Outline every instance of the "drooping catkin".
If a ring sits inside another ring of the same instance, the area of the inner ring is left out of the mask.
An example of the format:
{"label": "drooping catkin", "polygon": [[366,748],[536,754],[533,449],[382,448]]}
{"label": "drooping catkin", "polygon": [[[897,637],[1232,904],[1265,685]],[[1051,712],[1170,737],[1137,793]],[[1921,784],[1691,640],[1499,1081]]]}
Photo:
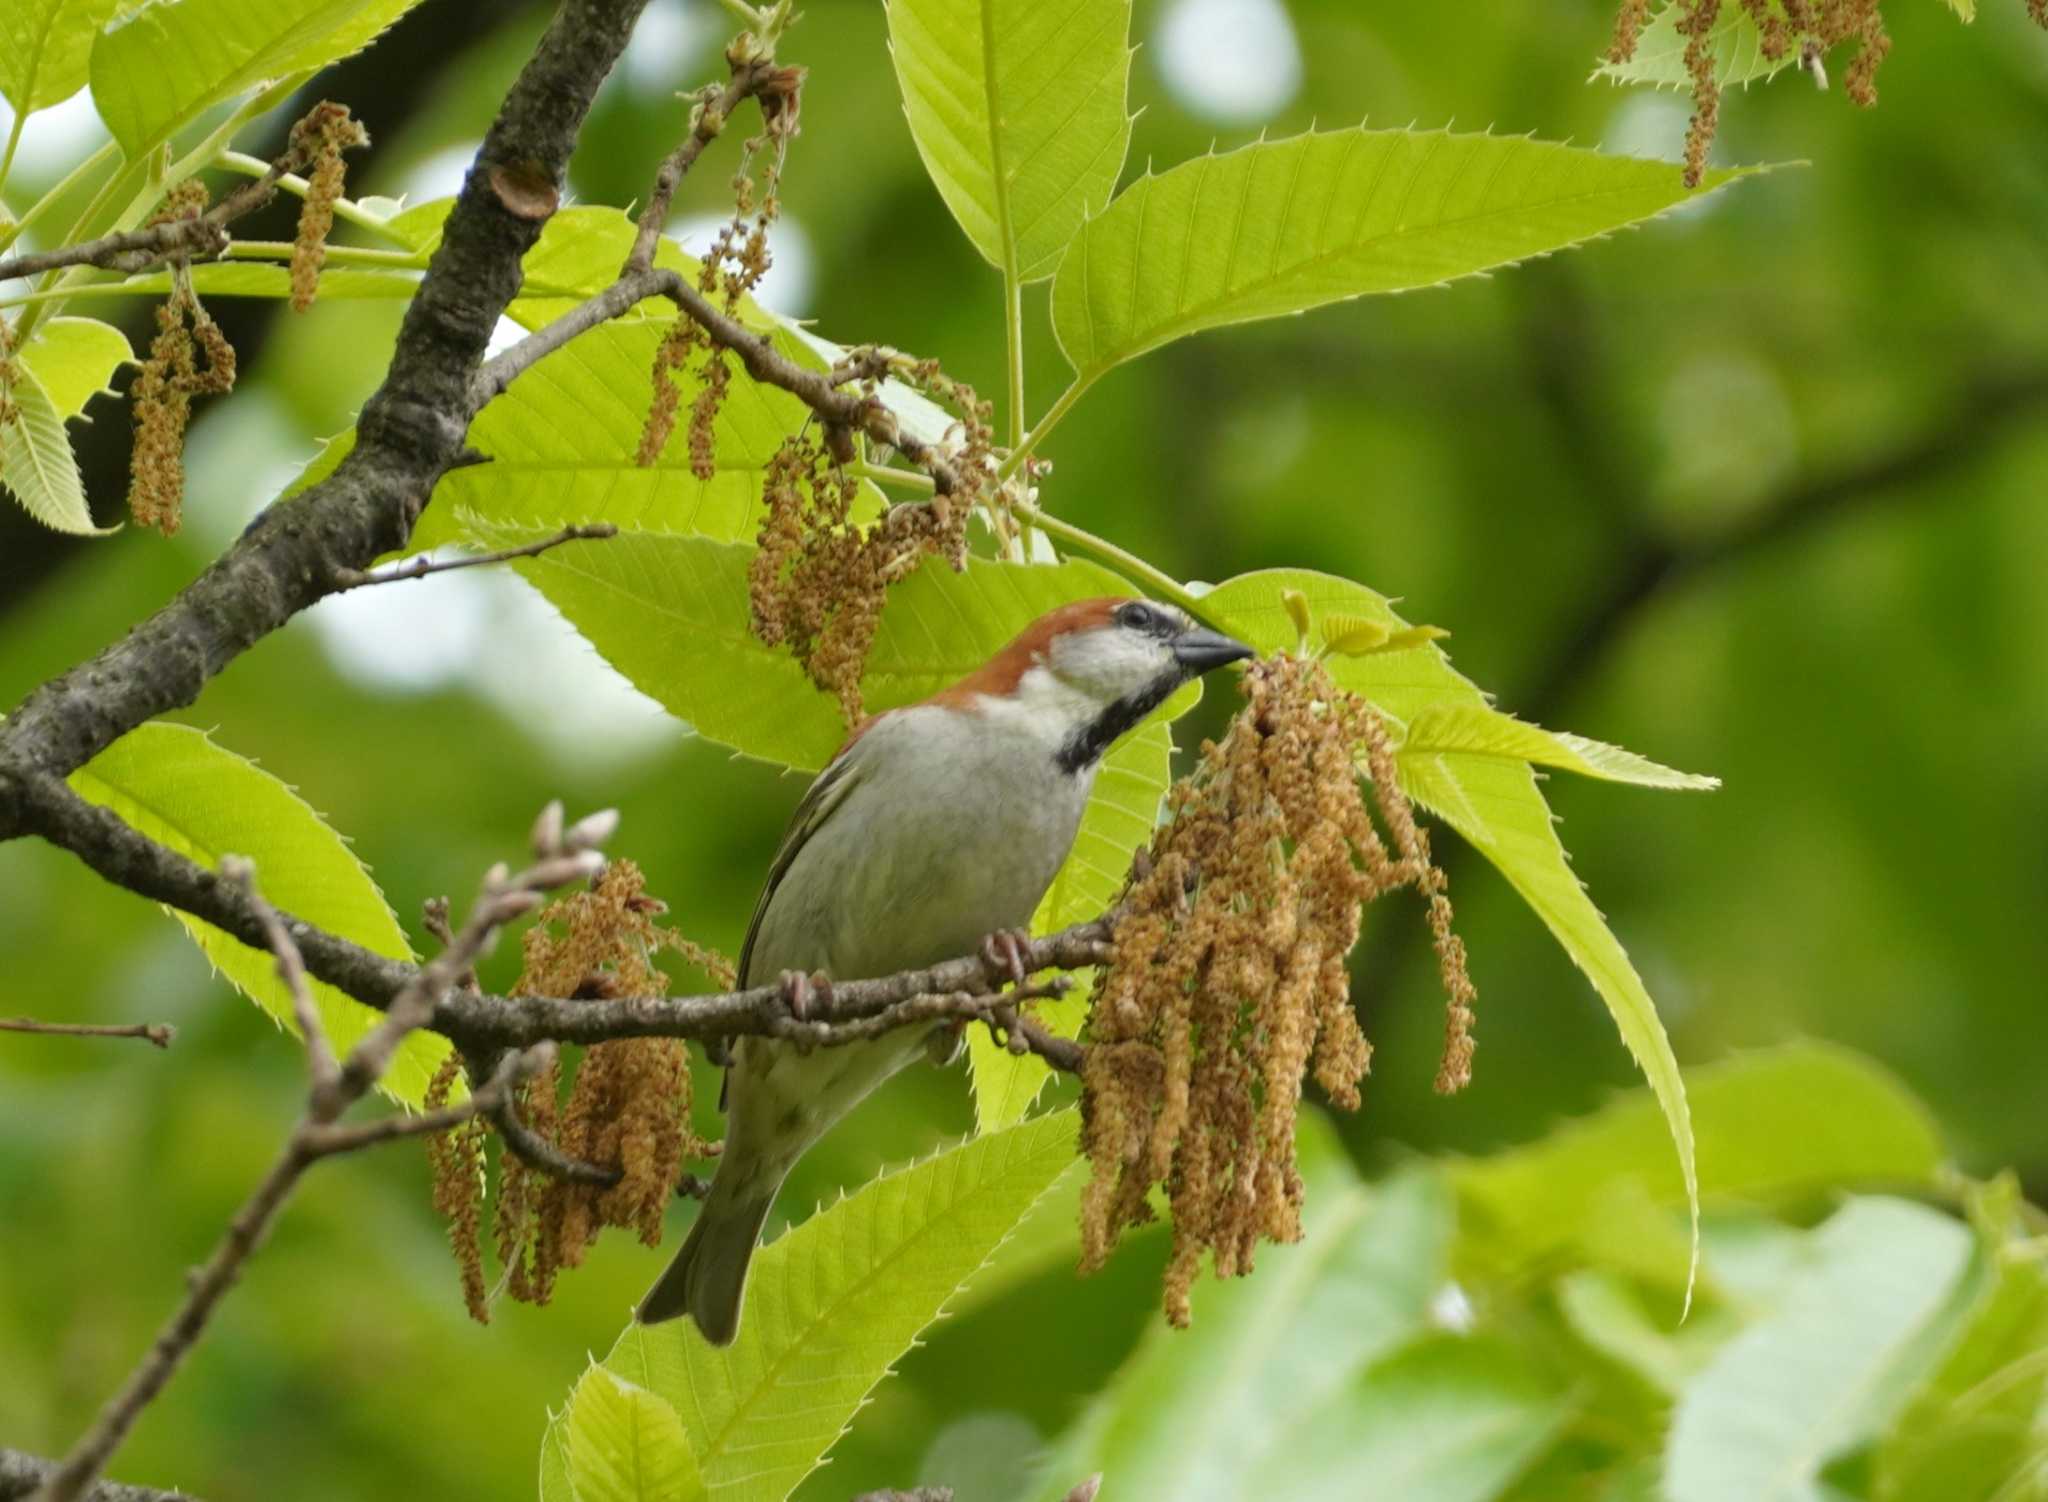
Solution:
{"label": "drooping catkin", "polygon": [[[1176,1326],[1188,1322],[1190,1288],[1206,1251],[1218,1277],[1248,1273],[1259,1241],[1299,1239],[1303,1189],[1294,1154],[1296,1112],[1306,1074],[1340,1107],[1355,1108],[1372,1053],[1351,1007],[1346,959],[1358,937],[1364,906],[1405,885],[1424,892],[1452,1009],[1439,1085],[1455,1089],[1469,1077],[1473,994],[1439,871],[1395,777],[1387,734],[1369,704],[1338,689],[1317,662],[1280,656],[1250,666],[1243,678],[1247,702],[1221,743],[1205,744],[1199,765],[1170,794],[1169,815],[1128,889],[1091,1015],[1084,1054],[1083,1141],[1093,1172],[1082,1203],[1083,1270],[1101,1267],[1123,1230],[1152,1218],[1148,1195],[1158,1185],[1171,1206],[1172,1246],[1165,1284],[1165,1313]],[[1361,783],[1361,759],[1371,775],[1377,827]]]}
{"label": "drooping catkin", "polygon": [[345,105],[323,101],[294,125],[289,137],[290,152],[305,174],[308,185],[296,231],[290,269],[292,308],[300,313],[309,310],[317,296],[319,274],[327,258],[327,241],[345,182],[344,150],[368,146],[370,136]]}
{"label": "drooping catkin", "polygon": [[[679,1039],[637,1038],[600,1043],[584,1050],[564,1089],[565,1068],[558,1059],[515,1092],[515,1112],[530,1133],[563,1155],[619,1175],[611,1186],[559,1179],[509,1151],[502,1152],[492,1236],[511,1298],[545,1304],[562,1269],[576,1267],[605,1226],[629,1227],[648,1246],[659,1244],[663,1213],[680,1179],[682,1162],[716,1152],[690,1129],[691,1085],[686,1047]],[[725,958],[657,923],[666,906],[645,892],[643,875],[631,860],[610,863],[590,890],[572,893],[544,907],[523,938],[524,967],[512,995],[591,998],[666,994],[669,979],[651,960],[663,948],[677,952],[727,986],[734,970]],[[484,1319],[478,1211],[461,1184],[481,1185],[481,1133],[469,1137],[461,1129],[428,1142],[435,1171],[436,1206],[449,1216],[467,1302],[475,1318]]]}

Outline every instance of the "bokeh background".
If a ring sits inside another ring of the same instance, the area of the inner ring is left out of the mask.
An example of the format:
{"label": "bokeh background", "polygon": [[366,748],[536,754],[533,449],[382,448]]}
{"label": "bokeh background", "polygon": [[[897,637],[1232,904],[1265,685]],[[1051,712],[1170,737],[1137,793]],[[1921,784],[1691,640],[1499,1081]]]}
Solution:
{"label": "bokeh background", "polygon": [[[1728,99],[1718,160],[1803,161],[1636,233],[1495,277],[1182,342],[1106,379],[1053,440],[1049,505],[1188,579],[1293,563],[1357,577],[1452,631],[1454,660],[1512,710],[1726,779],[1711,797],[1551,782],[1575,864],[1644,972],[1685,1062],[1799,1035],[1839,1040],[1881,1058],[1933,1106],[1963,1167],[2016,1167],[2037,1203],[2048,1187],[2048,125],[2048,38],[2003,0],[1966,28],[1933,0],[1891,0],[1892,54],[1874,113],[1793,77]],[[284,777],[351,838],[412,930],[424,897],[467,894],[548,797],[624,811],[622,839],[692,935],[733,948],[801,781],[696,740],[625,686],[509,573],[473,572],[331,600],[236,663],[184,717]],[[46,847],[0,846],[1,1013],[177,1023],[176,1050],[0,1034],[0,1438],[42,1452],[62,1451],[139,1352],[294,1117],[304,1077],[295,1048],[217,981],[172,922]],[[116,1470],[218,1498],[529,1495],[543,1412],[612,1336],[661,1259],[624,1239],[605,1242],[544,1311],[503,1305],[488,1329],[466,1322],[418,1153],[401,1148],[322,1167]],[[1132,170],[1312,122],[1484,126],[1675,158],[1687,102],[1585,81],[1612,20],[1606,4],[1360,7],[1351,0],[1139,0]],[[187,581],[356,409],[383,371],[395,307],[216,305],[244,360],[242,387],[195,425],[186,531],[65,540],[0,507],[0,706],[108,641]],[[878,340],[936,356],[987,391],[1001,388],[1000,283],[953,228],[913,153],[873,0],[812,0],[784,55],[813,66],[765,300],[843,342]],[[1365,1167],[1526,1140],[1634,1078],[1593,991],[1490,871],[1456,853],[1453,885],[1482,1000],[1477,1083],[1455,1101],[1431,1095],[1441,1007],[1420,924],[1380,913],[1359,954],[1357,997],[1379,1051],[1365,1109],[1340,1129]],[[1151,1317],[1159,1247],[1141,1243],[1110,1274],[940,1326],[807,1497],[911,1478],[934,1441],[972,1452],[955,1421],[998,1407],[1029,1437],[1059,1426]],[[349,190],[425,198],[451,192],[546,7],[428,0],[374,49],[323,80],[373,131]],[[677,90],[714,76],[727,21],[711,0],[654,0],[585,137],[572,188],[584,202],[631,202],[679,127]],[[901,1081],[802,1166],[789,1212],[966,1129],[965,1080],[937,1073]],[[100,139],[85,96],[30,123],[17,173],[32,194]],[[101,397],[77,439],[102,522],[120,505],[126,410]],[[700,249],[724,192],[716,162],[686,183],[676,229]],[[1027,298],[1034,406],[1060,389],[1041,287]],[[1014,1364],[1024,1321],[1073,1357],[1055,1377]],[[108,298],[88,310],[145,336],[147,305]]]}

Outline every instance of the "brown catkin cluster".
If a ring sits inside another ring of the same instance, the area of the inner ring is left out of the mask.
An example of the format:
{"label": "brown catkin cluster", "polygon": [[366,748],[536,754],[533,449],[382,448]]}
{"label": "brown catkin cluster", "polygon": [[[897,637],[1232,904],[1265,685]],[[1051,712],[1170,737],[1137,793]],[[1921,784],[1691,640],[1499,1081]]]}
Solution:
{"label": "brown catkin cluster", "polygon": [[[577,1183],[552,1176],[511,1152],[502,1153],[493,1230],[508,1294],[524,1302],[547,1303],[561,1269],[576,1267],[604,1226],[630,1227],[650,1247],[659,1243],[664,1212],[686,1160],[715,1152],[690,1129],[691,1085],[685,1045],[677,1039],[643,1038],[600,1043],[584,1051],[565,1094],[560,1063],[524,1082],[516,1101],[517,1114],[531,1132],[567,1156],[620,1174],[612,1186]],[[655,923],[666,907],[645,893],[642,874],[632,861],[612,862],[592,889],[559,899],[542,910],[524,938],[524,966],[515,995],[590,998],[666,994],[669,979],[650,958],[661,949],[675,950],[728,986],[734,970],[729,961]],[[479,1138],[473,1157],[461,1158],[460,1129],[434,1146],[435,1205],[449,1216],[469,1308],[482,1320],[480,1225],[470,1193],[455,1180],[476,1181],[481,1167]]]}
{"label": "brown catkin cluster", "polygon": [[[1093,1172],[1082,1203],[1083,1269],[1101,1267],[1123,1229],[1150,1219],[1149,1191],[1162,1185],[1171,1209],[1173,1242],[1165,1283],[1166,1316],[1177,1326],[1188,1323],[1190,1289],[1206,1249],[1219,1277],[1248,1273],[1259,1240],[1298,1240],[1303,1188],[1294,1158],[1295,1116],[1307,1072],[1338,1105],[1355,1109],[1371,1052],[1351,1008],[1346,960],[1359,935],[1363,906],[1398,887],[1417,886],[1427,895],[1453,1014],[1439,1086],[1455,1089],[1469,1077],[1472,990],[1438,870],[1395,777],[1385,731],[1367,703],[1336,688],[1318,662],[1281,656],[1256,664],[1243,677],[1248,702],[1221,744],[1205,744],[1199,767],[1172,790],[1169,816],[1128,891],[1093,1009],[1083,1071],[1084,1144]],[[1384,839],[1361,789],[1360,756],[1369,766]]]}
{"label": "brown catkin cluster", "polygon": [[342,151],[369,145],[368,133],[344,105],[323,101],[293,126],[289,139],[290,152],[309,180],[295,236],[291,266],[291,305],[295,311],[306,312],[316,299],[319,274],[326,260],[326,243],[333,224],[335,203],[342,195],[345,173]]}
{"label": "brown catkin cluster", "polygon": [[[1893,46],[1881,14],[1881,0],[1739,0],[1741,7],[1756,26],[1764,58],[1776,62],[1796,55],[1815,70],[1828,50],[1852,40],[1857,47],[1844,72],[1844,90],[1856,105],[1869,108],[1877,103],[1876,74]],[[1693,87],[1694,110],[1686,138],[1684,179],[1688,187],[1698,187],[1704,173],[1707,154],[1718,128],[1721,97],[1711,33],[1722,16],[1724,0],[1669,0],[1678,12],[1677,29],[1686,39],[1684,59]],[[1649,13],[1649,0],[1620,0],[1608,59],[1615,64],[1631,60]],[[2026,0],[2028,11],[2038,24],[2048,28],[2048,0]]]}
{"label": "brown catkin cluster", "polygon": [[[814,683],[838,698],[849,727],[863,716],[860,681],[890,583],[907,576],[927,556],[943,557],[955,570],[966,566],[966,525],[977,495],[935,495],[929,502],[900,504],[865,527],[854,515],[860,486],[828,452],[826,441],[802,431],[786,440],[770,461],[764,481],[764,512],[749,573],[750,612],[754,634],[767,645],[787,645]],[[970,477],[986,476],[992,435],[990,406],[928,361],[905,363],[905,374],[964,413],[956,469]]]}
{"label": "brown catkin cluster", "polygon": [[[802,68],[771,69],[757,90],[764,130],[744,143],[732,183],[735,205],[733,217],[722,224],[699,267],[698,288],[707,297],[721,300],[727,313],[734,314],[773,264],[767,243],[768,227],[779,214],[779,185],[789,142],[798,132]],[[713,476],[716,420],[730,385],[731,371],[727,355],[684,310],[657,348],[652,368],[652,396],[635,460],[642,468],[655,464],[672,436],[681,407],[681,395],[673,376],[699,358],[698,393],[692,401],[688,439],[693,475],[706,481]],[[757,184],[754,164],[765,156]]]}
{"label": "brown catkin cluster", "polygon": [[[484,1122],[473,1117],[468,1123],[425,1139],[432,1180],[434,1208],[449,1220],[449,1236],[459,1268],[465,1305],[475,1321],[488,1324],[488,1306],[480,1241],[484,1179],[483,1145]],[[423,1099],[424,1108],[431,1111],[447,1104],[460,1069],[460,1056],[451,1050],[433,1078]]]}
{"label": "brown catkin cluster", "polygon": [[14,359],[15,344],[13,326],[4,316],[0,316],[0,429],[19,420],[19,410],[11,396],[14,384],[19,378],[19,368]]}
{"label": "brown catkin cluster", "polygon": [[197,300],[185,266],[173,267],[171,296],[157,310],[158,331],[132,389],[134,436],[128,504],[135,521],[171,536],[180,526],[184,482],[183,449],[193,396],[225,393],[233,387],[236,374],[236,355],[221,330]]}

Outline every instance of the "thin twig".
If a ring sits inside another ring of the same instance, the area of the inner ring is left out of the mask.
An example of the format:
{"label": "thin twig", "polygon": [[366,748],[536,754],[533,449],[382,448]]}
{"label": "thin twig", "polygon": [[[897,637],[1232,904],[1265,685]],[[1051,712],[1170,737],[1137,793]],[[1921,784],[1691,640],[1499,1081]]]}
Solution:
{"label": "thin twig", "polygon": [[662,162],[638,222],[634,243],[620,273],[621,280],[633,272],[651,269],[657,243],[666,224],[673,194],[704,149],[719,137],[734,110],[755,93],[774,70],[772,57],[735,61],[730,81],[720,89],[701,92],[692,108],[689,133]]}
{"label": "thin twig", "polygon": [[226,226],[267,203],[288,174],[311,166],[311,150],[295,145],[273,160],[260,177],[241,185],[202,214],[113,233],[87,242],[0,260],[0,281],[30,277],[71,266],[88,265],[133,275],[169,259],[210,259],[225,253],[231,240]]}
{"label": "thin twig", "polygon": [[145,1039],[160,1049],[168,1049],[177,1034],[174,1026],[160,1023],[116,1024],[91,1024],[52,1022],[24,1017],[0,1018],[0,1030],[35,1034]]}
{"label": "thin twig", "polygon": [[302,956],[279,914],[256,890],[254,862],[238,856],[227,856],[221,862],[221,875],[242,888],[262,925],[276,964],[277,973],[291,997],[294,1014],[307,1055],[309,1073],[316,1094],[332,1091],[339,1076],[339,1065],[327,1036],[314,999]]}
{"label": "thin twig", "polygon": [[[304,1112],[263,1180],[240,1209],[204,1267],[192,1276],[186,1300],[157,1336],[150,1350],[87,1431],[34,1495],[34,1502],[76,1502],[189,1351],[307,1169],[322,1159],[404,1137],[444,1130],[499,1107],[523,1079],[546,1064],[552,1049],[532,1048],[506,1053],[490,1079],[463,1102],[416,1116],[397,1115],[352,1126],[337,1125],[340,1115],[383,1076],[402,1040],[432,1015],[435,998],[456,983],[490,947],[503,924],[539,905],[547,891],[590,877],[603,863],[596,850],[568,848],[580,830],[610,826],[585,823],[516,877],[500,866],[487,873],[480,896],[454,942],[419,970],[382,1019],[337,1065],[317,1012],[308,999],[301,1007],[305,967],[288,925],[264,903],[265,930],[288,985],[295,985],[295,1009],[305,1034],[311,1082]],[[224,874],[257,904],[247,863]]]}
{"label": "thin twig", "polygon": [[571,541],[608,539],[618,536],[617,526],[607,523],[568,526],[551,536],[525,545],[483,554],[437,560],[427,553],[385,570],[365,571],[350,569],[335,570],[336,592],[367,586],[391,583],[457,570],[505,562],[520,558],[536,556]]}

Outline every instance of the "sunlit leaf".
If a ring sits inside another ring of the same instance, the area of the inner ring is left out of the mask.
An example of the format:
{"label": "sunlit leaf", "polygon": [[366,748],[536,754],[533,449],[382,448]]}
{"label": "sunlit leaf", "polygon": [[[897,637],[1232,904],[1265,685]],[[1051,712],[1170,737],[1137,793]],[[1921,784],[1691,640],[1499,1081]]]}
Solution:
{"label": "sunlit leaf", "polygon": [[605,1367],[667,1399],[680,1415],[711,1498],[784,1497],[814,1468],[874,1387],[1044,1192],[1074,1163],[1076,1116],[1060,1111],[981,1137],[873,1183],[815,1216],[755,1254],[738,1340],[728,1348],[711,1347],[687,1321],[628,1328],[605,1361]]}
{"label": "sunlit leaf", "polygon": [[664,1399],[600,1366],[592,1365],[578,1384],[560,1426],[562,1448],[573,1502],[690,1502],[705,1495],[704,1482],[676,1409]]}
{"label": "sunlit leaf", "polygon": [[1680,1396],[1666,1448],[1664,1486],[1669,1502],[1822,1502],[1833,1494],[1819,1479],[1828,1461],[1871,1438],[1895,1413],[1914,1384],[1944,1354],[1939,1336],[1960,1321],[1953,1294],[1970,1261],[1973,1240],[1966,1226],[1935,1210],[1903,1201],[1873,1198],[1852,1201],[1814,1233],[1811,1262],[1773,1310],[1729,1343]]}
{"label": "sunlit leaf", "polygon": [[120,16],[91,49],[90,74],[94,100],[102,118],[131,161],[141,157],[211,105],[231,99],[264,83],[316,70],[367,45],[419,0],[159,0]]}
{"label": "sunlit leaf", "polygon": [[1411,720],[1401,750],[1408,755],[1439,754],[1473,755],[1550,766],[1601,779],[1667,789],[1710,790],[1719,786],[1718,778],[1680,772],[1611,745],[1567,733],[1550,732],[1483,705],[1445,704],[1429,706]]}
{"label": "sunlit leaf", "polygon": [[0,483],[36,520],[57,531],[80,535],[103,535],[118,528],[97,528],[93,525],[78,466],[59,409],[32,368],[18,364],[16,377],[0,388],[0,394],[14,409],[13,419],[0,423]]}
{"label": "sunlit leaf", "polygon": [[[1440,815],[1500,870],[1594,984],[1657,1098],[1671,1135],[1688,1203],[1697,1207],[1694,1149],[1683,1084],[1668,1038],[1643,982],[1570,867],[1532,770],[1524,761],[1443,751],[1404,758],[1398,763],[1404,788],[1413,799]],[[1301,570],[1272,570],[1231,579],[1203,598],[1204,614],[1265,651],[1291,646],[1294,629],[1281,592],[1301,591],[1318,616],[1334,613],[1385,625],[1391,634],[1409,626],[1392,612],[1384,597],[1346,580]],[[1407,650],[1328,660],[1336,682],[1368,699],[1405,728],[1432,708],[1488,709],[1487,700],[1432,641]]]}
{"label": "sunlit leaf", "polygon": [[108,391],[113,372],[133,355],[125,333],[110,325],[90,318],[57,317],[38,323],[32,337],[16,354],[16,361],[33,371],[61,417],[68,419],[79,414],[93,395]]}
{"label": "sunlit leaf", "polygon": [[[1053,320],[1060,345],[1083,380],[1179,337],[1224,325],[1278,316],[1354,297],[1432,286],[1579,243],[1661,214],[1691,198],[1669,166],[1517,137],[1363,128],[1308,134],[1196,159],[1131,185],[1074,237],[1053,284]],[[1711,191],[1752,169],[1710,171],[1703,191]]]}
{"label": "sunlit leaf", "polygon": [[[108,808],[149,838],[213,870],[230,853],[253,859],[261,891],[275,907],[391,959],[412,958],[404,933],[368,872],[346,843],[287,784],[188,727],[153,720],[128,733],[70,777],[73,788],[85,799]],[[291,997],[276,973],[274,959],[188,914],[172,911],[217,970],[287,1030],[294,1030]],[[416,1106],[451,1045],[439,1033],[415,1032],[404,1041],[380,1085],[389,1095]],[[317,979],[312,985],[323,1024],[337,1051],[345,1051],[382,1016]]]}
{"label": "sunlit leaf", "polygon": [[20,116],[63,101],[85,84],[92,43],[102,24],[113,11],[115,0],[9,0],[0,7],[0,94]]}
{"label": "sunlit leaf", "polygon": [[1132,121],[1126,105],[1130,0],[891,0],[888,9],[891,49],[914,141],[934,184],[970,240],[990,262],[1029,282],[1051,274],[1064,247],[1087,216],[1106,203],[1123,166]]}
{"label": "sunlit leaf", "polygon": [[[1451,1222],[1449,1198],[1440,1180],[1426,1172],[1399,1176],[1376,1190],[1360,1184],[1325,1118],[1311,1112],[1302,1116],[1299,1152],[1306,1187],[1303,1240],[1296,1244],[1261,1248],[1253,1277],[1197,1284],[1192,1328],[1179,1332],[1155,1320],[1107,1387],[1052,1449],[1031,1495],[1040,1502],[1056,1502],[1076,1478],[1101,1470],[1127,1502],[1231,1502],[1251,1496],[1291,1497],[1267,1484],[1271,1472],[1303,1438],[1298,1421],[1357,1382],[1369,1364],[1425,1330],[1429,1301],[1441,1284]],[[1431,1495],[1390,1489],[1388,1497]]]}

